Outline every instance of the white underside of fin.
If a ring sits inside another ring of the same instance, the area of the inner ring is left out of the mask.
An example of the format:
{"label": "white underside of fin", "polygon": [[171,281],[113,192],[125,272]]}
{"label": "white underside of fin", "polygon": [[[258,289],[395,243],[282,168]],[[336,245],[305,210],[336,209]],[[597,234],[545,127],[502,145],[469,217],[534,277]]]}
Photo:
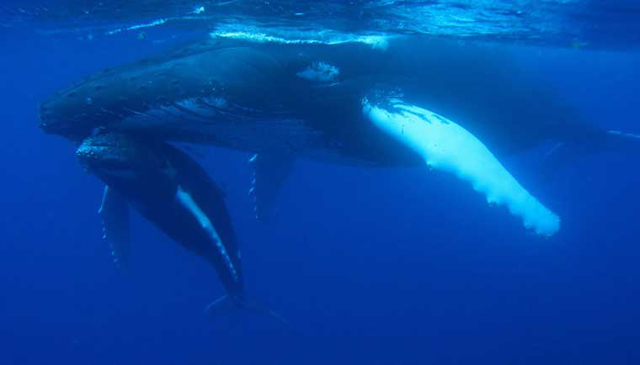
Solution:
{"label": "white underside of fin", "polygon": [[422,157],[430,167],[455,174],[459,178],[470,183],[475,190],[484,194],[489,204],[505,205],[513,215],[522,217],[525,226],[544,236],[553,236],[560,228],[560,218],[544,206],[526,190],[515,179],[494,156],[484,144],[469,132],[457,124],[435,113],[412,105],[408,105],[397,99],[390,100],[392,107],[390,111],[371,104],[365,99],[363,103],[363,113],[376,126],[410,148]]}
{"label": "white underside of fin", "polygon": [[203,229],[207,232],[217,248],[230,271],[233,277],[234,281],[238,281],[237,273],[223,244],[221,239],[210,220],[193,199],[189,193],[184,190],[179,185],[176,195],[177,201],[190,212],[199,223]]}

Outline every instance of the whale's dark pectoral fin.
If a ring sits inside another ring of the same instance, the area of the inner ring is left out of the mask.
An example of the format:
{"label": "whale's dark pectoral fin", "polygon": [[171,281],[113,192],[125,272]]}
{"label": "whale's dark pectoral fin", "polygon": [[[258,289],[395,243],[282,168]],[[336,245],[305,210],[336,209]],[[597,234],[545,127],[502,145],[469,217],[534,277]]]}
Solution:
{"label": "whale's dark pectoral fin", "polygon": [[506,206],[511,213],[523,219],[525,227],[533,229],[537,233],[544,236],[554,235],[560,227],[560,218],[544,206],[526,190],[516,180],[497,159],[482,142],[461,126],[446,118],[428,110],[408,104],[397,98],[387,98],[380,102],[372,102],[367,99],[363,100],[363,115],[378,128],[412,150],[424,159],[427,165],[434,169],[453,173],[459,178],[472,184],[473,189],[485,195],[488,203]]}
{"label": "whale's dark pectoral fin", "polygon": [[128,270],[130,263],[130,229],[128,205],[125,199],[118,193],[107,185],[104,190],[103,197],[99,212],[102,218],[103,232],[103,238],[109,244],[112,256],[117,266]]}
{"label": "whale's dark pectoral fin", "polygon": [[253,169],[254,174],[250,190],[250,194],[254,197],[254,208],[257,220],[267,222],[273,217],[278,194],[281,188],[293,169],[295,161],[294,156],[289,152],[270,152],[257,154],[252,157],[249,162]]}

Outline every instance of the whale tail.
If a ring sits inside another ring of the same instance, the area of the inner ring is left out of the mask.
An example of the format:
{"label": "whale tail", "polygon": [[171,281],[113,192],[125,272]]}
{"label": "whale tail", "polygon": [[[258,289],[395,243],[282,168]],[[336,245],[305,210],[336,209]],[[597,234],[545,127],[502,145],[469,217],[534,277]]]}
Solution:
{"label": "whale tail", "polygon": [[226,295],[209,304],[205,310],[205,313],[213,320],[231,313],[238,310],[244,311],[260,315],[270,317],[283,324],[290,326],[291,322],[266,306],[256,300],[243,297],[241,298],[236,296]]}

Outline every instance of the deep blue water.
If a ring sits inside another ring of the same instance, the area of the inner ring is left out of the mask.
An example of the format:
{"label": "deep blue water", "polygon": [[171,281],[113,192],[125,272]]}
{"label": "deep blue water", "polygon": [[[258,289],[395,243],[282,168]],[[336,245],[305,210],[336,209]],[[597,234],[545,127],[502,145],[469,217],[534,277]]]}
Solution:
{"label": "deep blue water", "polygon": [[[0,231],[0,364],[564,364],[640,364],[640,266],[639,224],[640,182],[639,156],[602,152],[576,160],[552,176],[540,175],[538,167],[544,148],[504,161],[525,184],[563,217],[563,228],[556,236],[545,240],[525,232],[518,221],[499,209],[488,209],[483,198],[453,178],[419,169],[373,169],[338,166],[300,160],[280,196],[278,217],[268,225],[256,222],[251,211],[249,154],[197,147],[207,171],[226,187],[229,207],[242,245],[248,291],[292,322],[290,327],[256,315],[240,314],[212,323],[202,311],[207,303],[224,293],[213,270],[137,216],[133,217],[133,263],[129,273],[116,269],[102,240],[98,209],[103,184],[79,168],[71,142],[41,133],[36,124],[38,103],[49,94],[94,71],[162,50],[170,32],[161,31],[141,40],[134,33],[117,38],[99,37],[89,41],[40,35],[20,26],[0,30],[0,59],[2,142],[2,217]],[[640,133],[636,88],[640,81],[640,55],[631,50],[593,51],[558,48],[520,47],[519,58],[559,90],[559,96],[580,107],[596,124]]]}

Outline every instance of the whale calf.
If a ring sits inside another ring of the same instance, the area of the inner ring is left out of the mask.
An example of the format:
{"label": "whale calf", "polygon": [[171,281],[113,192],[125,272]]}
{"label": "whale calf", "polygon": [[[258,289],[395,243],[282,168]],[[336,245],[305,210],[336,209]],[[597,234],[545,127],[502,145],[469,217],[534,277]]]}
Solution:
{"label": "whale calf", "polygon": [[224,200],[224,194],[194,160],[182,151],[163,142],[151,141],[120,133],[104,132],[85,138],[78,148],[76,154],[82,166],[106,184],[100,213],[103,218],[104,238],[112,245],[112,252],[117,263],[128,266],[128,247],[129,243],[128,206],[133,206],[141,215],[154,224],[172,239],[205,259],[214,266],[227,292],[227,299],[232,303],[242,307],[244,299],[242,265],[239,245]]}
{"label": "whale calf", "polygon": [[253,192],[256,198],[256,212],[259,218],[267,218],[272,210],[275,195],[298,157],[343,163],[377,166],[423,166],[453,174],[468,183],[490,203],[505,206],[512,215],[522,218],[524,226],[543,236],[553,236],[560,227],[560,218],[526,189],[499,161],[502,156],[529,148],[548,140],[589,147],[628,146],[637,151],[640,140],[635,135],[604,130],[590,123],[581,113],[558,98],[550,87],[517,63],[503,47],[479,44],[459,43],[414,36],[390,38],[375,44],[359,41],[332,43],[277,39],[259,40],[218,36],[178,48],[158,56],[99,72],[56,94],[41,104],[39,124],[44,131],[76,140],[83,140],[97,128],[167,142],[201,143],[255,153],[252,163],[255,173]]}

